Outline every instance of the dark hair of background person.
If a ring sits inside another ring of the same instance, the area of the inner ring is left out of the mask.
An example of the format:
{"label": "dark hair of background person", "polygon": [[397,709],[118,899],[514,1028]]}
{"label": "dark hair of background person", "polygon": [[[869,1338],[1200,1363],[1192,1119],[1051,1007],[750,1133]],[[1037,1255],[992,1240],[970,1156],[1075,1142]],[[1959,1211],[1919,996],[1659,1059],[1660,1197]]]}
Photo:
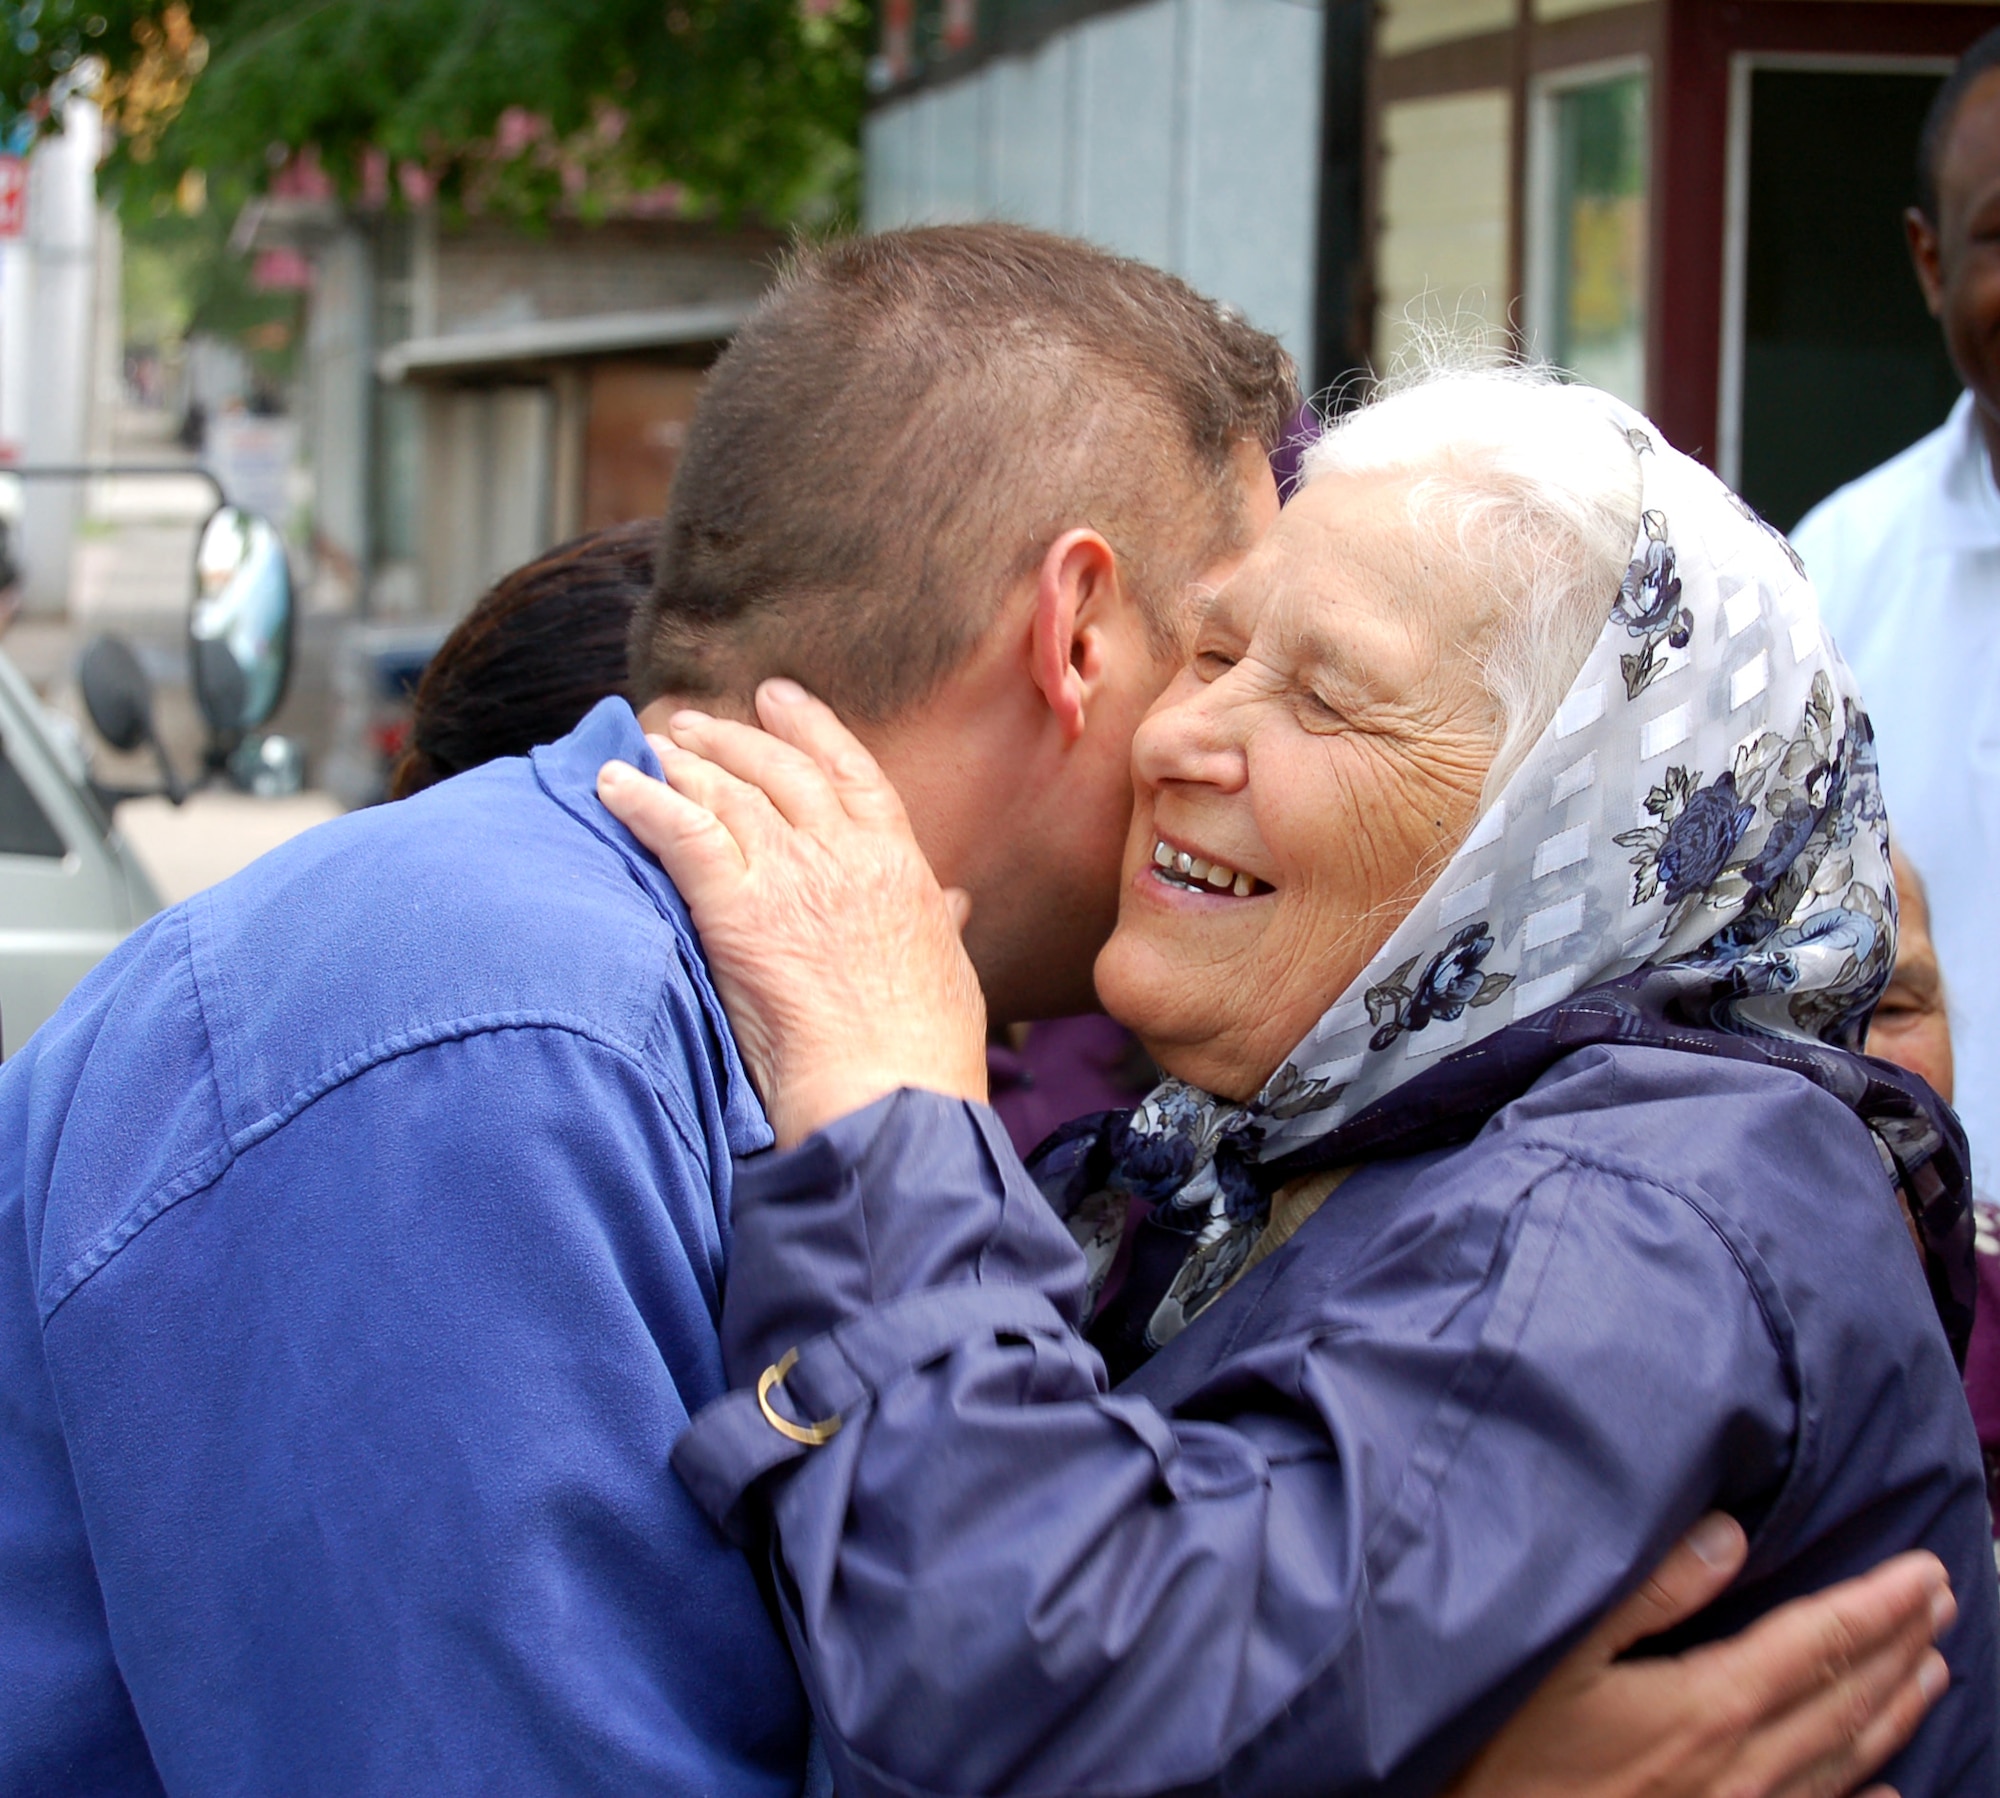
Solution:
{"label": "dark hair of background person", "polygon": [[1938,175],[1940,162],[1958,110],[1969,89],[1985,74],[2000,67],[2000,26],[1983,35],[1968,48],[1935,94],[1920,133],[1917,164],[1917,205],[1934,227],[1939,223]]}
{"label": "dark hair of background person", "polygon": [[521,754],[566,735],[599,700],[626,691],[627,645],[633,613],[651,587],[660,525],[648,518],[604,529],[566,542],[503,577],[459,623],[426,667],[415,696],[412,741],[392,774],[390,796],[398,800],[495,758]]}
{"label": "dark hair of background person", "polygon": [[1168,274],[1064,238],[1005,224],[974,224],[892,232],[801,249],[708,376],[675,477],[653,591],[633,622],[630,670],[635,704],[665,695],[745,700],[759,678],[791,674],[850,719],[879,722],[920,702],[971,653],[1013,587],[1064,528],[1087,523],[1109,540],[1162,647],[1179,641],[1187,582],[1242,541],[1237,445],[1276,449],[1299,400],[1295,366],[1280,344]]}

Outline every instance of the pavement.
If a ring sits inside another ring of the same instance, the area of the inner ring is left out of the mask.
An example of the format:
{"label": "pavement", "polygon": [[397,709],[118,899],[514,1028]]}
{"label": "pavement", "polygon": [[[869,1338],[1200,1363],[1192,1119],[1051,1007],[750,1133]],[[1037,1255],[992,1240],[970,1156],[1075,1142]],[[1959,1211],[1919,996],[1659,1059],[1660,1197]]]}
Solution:
{"label": "pavement", "polygon": [[176,903],[226,878],[285,841],[341,813],[343,808],[332,795],[314,790],[283,798],[264,799],[231,791],[206,791],[194,794],[178,809],[163,798],[130,799],[118,807],[114,821],[167,904]]}

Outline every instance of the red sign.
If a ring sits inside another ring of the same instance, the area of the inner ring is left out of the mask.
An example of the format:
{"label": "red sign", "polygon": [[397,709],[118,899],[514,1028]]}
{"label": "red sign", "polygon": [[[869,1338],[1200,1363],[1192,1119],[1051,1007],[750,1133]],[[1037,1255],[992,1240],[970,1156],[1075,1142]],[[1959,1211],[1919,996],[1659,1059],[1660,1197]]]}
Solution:
{"label": "red sign", "polygon": [[26,160],[18,156],[0,155],[0,239],[22,237],[26,227],[28,180],[28,166]]}

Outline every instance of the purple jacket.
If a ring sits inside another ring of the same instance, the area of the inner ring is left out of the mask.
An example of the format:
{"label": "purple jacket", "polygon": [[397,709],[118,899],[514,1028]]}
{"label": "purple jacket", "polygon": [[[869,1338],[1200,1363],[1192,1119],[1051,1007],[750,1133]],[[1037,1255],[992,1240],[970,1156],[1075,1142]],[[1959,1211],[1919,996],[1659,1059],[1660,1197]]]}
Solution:
{"label": "purple jacket", "polygon": [[[1944,1558],[1963,1608],[1945,1648],[1955,1683],[1887,1774],[1908,1798],[2000,1791],[2000,1632],[1978,1447],[1947,1347],[1869,1135],[1841,1103],[1787,1070],[1649,1048],[1601,1045],[1570,1054],[1463,1147],[1365,1165],[1292,1237],[1116,1392],[1080,1334],[1083,1261],[1013,1155],[992,1113],[917,1092],[898,1093],[787,1153],[742,1164],[723,1335],[730,1394],[702,1413],[674,1464],[709,1513],[746,1540],[773,1524],[774,1587],[844,1793],[1435,1792],[1570,1645],[1709,1506],[1731,1509],[1753,1535],[1746,1574],[1694,1630],[1705,1637],[1916,1544]],[[804,1447],[771,1425],[754,1389],[781,1419],[840,1421],[824,1446]]]}
{"label": "purple jacket", "polygon": [[1995,1534],[2000,1539],[2000,1210],[1980,1199],[1976,1204],[1978,1232],[1977,1245],[1978,1301],[1971,1341],[1964,1370],[1965,1387],[1985,1459],[1989,1501],[1996,1513]]}

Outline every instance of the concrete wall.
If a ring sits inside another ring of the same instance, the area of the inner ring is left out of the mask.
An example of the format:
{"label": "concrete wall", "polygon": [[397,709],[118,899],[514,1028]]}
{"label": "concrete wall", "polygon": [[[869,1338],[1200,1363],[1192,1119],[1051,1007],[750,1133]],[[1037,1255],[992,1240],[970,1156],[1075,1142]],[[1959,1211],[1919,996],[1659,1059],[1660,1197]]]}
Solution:
{"label": "concrete wall", "polygon": [[559,220],[533,236],[500,223],[476,221],[453,229],[430,228],[418,261],[417,284],[431,289],[416,302],[429,315],[428,329],[447,334],[535,321],[753,299],[763,290],[785,242],[782,234],[760,231],[725,233],[705,227],[643,221],[617,221],[585,226]]}
{"label": "concrete wall", "polygon": [[373,248],[365,232],[348,224],[319,249],[306,330],[304,454],[312,473],[315,583],[318,603],[351,610],[360,596],[371,557],[369,481],[374,340]]}
{"label": "concrete wall", "polygon": [[875,109],[865,126],[865,221],[869,229],[997,216],[1075,234],[1171,269],[1276,334],[1306,368],[1312,352],[1322,16],[1317,0],[1151,0],[1075,24],[1026,55],[995,58],[955,81],[928,87]]}
{"label": "concrete wall", "polygon": [[423,566],[425,610],[451,617],[460,615],[501,575],[538,555],[552,543],[551,468],[553,396],[547,383],[524,383],[474,388],[436,388],[425,392],[425,492]]}
{"label": "concrete wall", "polygon": [[[37,148],[31,162],[25,242],[10,247],[2,277],[11,291],[4,312],[7,345],[0,369],[0,428],[30,464],[73,464],[85,461],[91,448],[91,404],[96,362],[92,342],[98,314],[96,282],[101,227],[94,178],[103,133],[97,108],[74,99],[64,109],[64,131]],[[24,572],[23,598],[26,610],[57,615],[67,610],[76,537],[86,495],[82,483],[32,480],[23,484],[20,554]]]}

